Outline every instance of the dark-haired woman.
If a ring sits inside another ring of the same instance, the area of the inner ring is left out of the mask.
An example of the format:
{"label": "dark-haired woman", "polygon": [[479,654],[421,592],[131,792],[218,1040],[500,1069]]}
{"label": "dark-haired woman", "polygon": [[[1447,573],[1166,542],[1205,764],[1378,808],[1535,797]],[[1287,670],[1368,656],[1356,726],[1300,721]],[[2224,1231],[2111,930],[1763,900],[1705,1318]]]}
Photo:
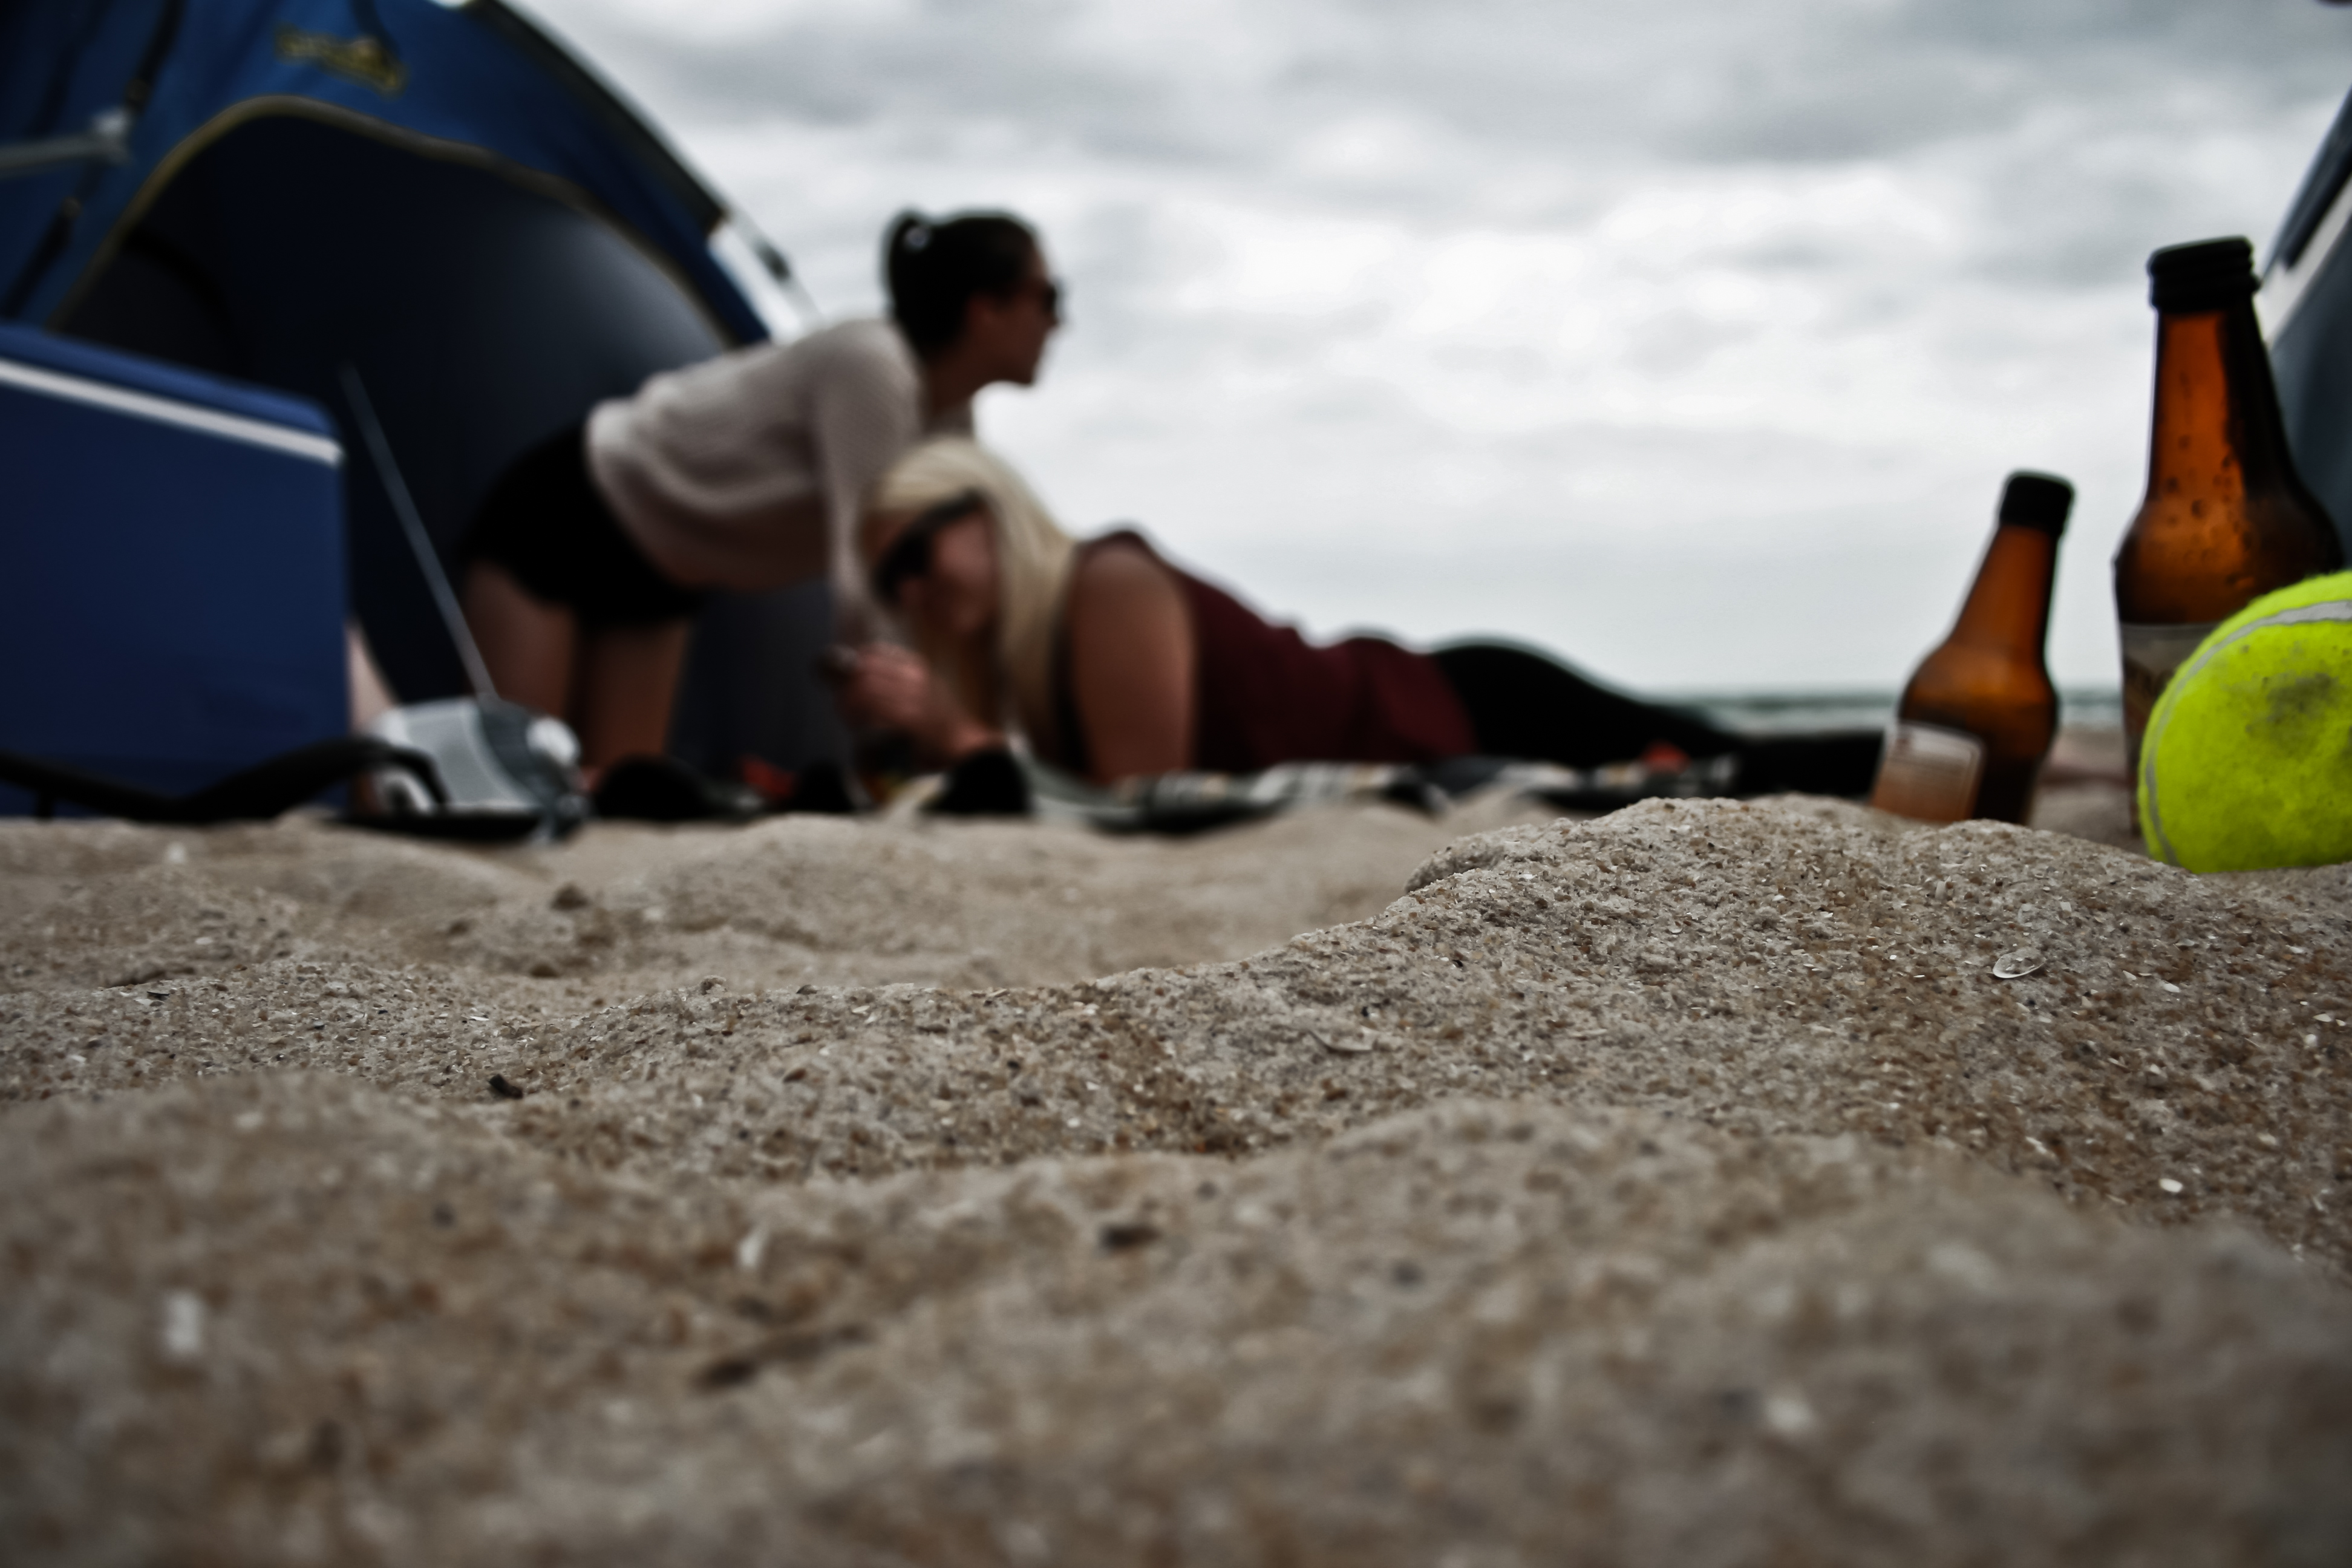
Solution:
{"label": "dark-haired woman", "polygon": [[570,721],[592,773],[624,756],[663,752],[693,615],[707,590],[761,591],[830,573],[844,618],[857,626],[866,602],[851,549],[862,494],[908,449],[928,436],[972,434],[971,398],[992,383],[1032,384],[1059,315],[1059,294],[1034,231],[1015,217],[975,213],[934,222],[910,213],[895,221],[884,243],[892,319],[845,321],[787,343],[761,343],[649,379],[632,397],[604,403],[518,460],[494,487],[465,540],[464,612],[500,695]]}

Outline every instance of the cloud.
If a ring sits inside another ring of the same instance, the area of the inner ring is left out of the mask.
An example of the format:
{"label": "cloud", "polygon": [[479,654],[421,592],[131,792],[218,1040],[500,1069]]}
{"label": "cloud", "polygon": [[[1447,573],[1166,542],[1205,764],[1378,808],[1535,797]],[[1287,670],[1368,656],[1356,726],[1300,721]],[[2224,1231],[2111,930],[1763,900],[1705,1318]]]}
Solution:
{"label": "cloud", "polygon": [[550,19],[636,97],[794,260],[835,312],[877,309],[877,237],[896,208],[1004,205],[1035,216],[1071,289],[1071,320],[1034,394],[988,394],[981,420],[1076,524],[1139,516],[1179,552],[1323,630],[1374,619],[1424,638],[1476,626],[1575,650],[1626,681],[1680,684],[1894,684],[1942,628],[1980,545],[2003,472],[2025,465],[2069,473],[2082,490],[2052,642],[2061,682],[2113,684],[2104,561],[2136,500],[2145,452],[2149,330],[2141,263],[2157,245],[2235,232],[2266,242],[2346,84],[2352,16],[2303,0],[1752,1],[1650,8],[1514,1],[1260,0],[1149,6],[1095,0],[727,0],[683,11],[660,0],[552,0]]}

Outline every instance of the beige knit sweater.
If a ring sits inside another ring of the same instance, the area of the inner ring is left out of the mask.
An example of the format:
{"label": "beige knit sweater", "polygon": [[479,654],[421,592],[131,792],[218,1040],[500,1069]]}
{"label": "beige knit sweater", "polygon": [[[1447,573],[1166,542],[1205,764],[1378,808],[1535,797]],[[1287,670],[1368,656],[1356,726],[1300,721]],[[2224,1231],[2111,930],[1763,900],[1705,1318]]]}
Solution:
{"label": "beige knit sweater", "polygon": [[618,520],[657,567],[679,585],[758,591],[829,574],[845,611],[864,605],[863,579],[853,556],[858,511],[866,490],[898,457],[926,435],[973,433],[969,402],[926,417],[919,365],[894,324],[865,319],[839,324],[787,343],[758,344],[649,379],[632,397],[599,404],[588,417],[586,447],[590,470]]}

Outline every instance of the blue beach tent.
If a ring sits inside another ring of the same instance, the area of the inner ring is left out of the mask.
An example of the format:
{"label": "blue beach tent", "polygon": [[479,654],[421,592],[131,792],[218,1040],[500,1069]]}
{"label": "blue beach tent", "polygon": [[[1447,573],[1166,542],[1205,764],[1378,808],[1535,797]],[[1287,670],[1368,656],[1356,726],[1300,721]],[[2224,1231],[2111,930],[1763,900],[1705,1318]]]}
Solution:
{"label": "blue beach tent", "polygon": [[[463,674],[343,398],[341,366],[359,373],[435,543],[447,559],[492,480],[526,447],[656,373],[759,339],[789,319],[783,261],[715,197],[643,121],[546,34],[496,0],[10,0],[0,7],[0,319],[315,402],[341,427],[351,601],[398,696],[413,702],[463,690]],[[822,587],[718,604],[700,628],[681,713],[686,753],[712,766],[751,750],[790,766],[811,729],[807,644],[824,631]],[[58,462],[104,462],[102,452],[59,452]]]}

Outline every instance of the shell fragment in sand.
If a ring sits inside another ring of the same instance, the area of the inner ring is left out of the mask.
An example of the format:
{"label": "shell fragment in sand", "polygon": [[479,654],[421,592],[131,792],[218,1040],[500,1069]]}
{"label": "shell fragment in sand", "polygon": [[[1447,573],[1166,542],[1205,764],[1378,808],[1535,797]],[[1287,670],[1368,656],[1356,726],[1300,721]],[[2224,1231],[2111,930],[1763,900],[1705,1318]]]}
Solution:
{"label": "shell fragment in sand", "polygon": [[2040,951],[2032,947],[2021,947],[1999,955],[1992,967],[1992,973],[1999,979],[2013,979],[2032,973],[2043,966],[2044,959]]}
{"label": "shell fragment in sand", "polygon": [[1315,1030],[1306,1030],[1304,1034],[1328,1049],[1339,1054],[1355,1055],[1369,1054],[1374,1049],[1373,1043],[1369,1031],[1351,1036],[1335,1032],[1328,1035]]}
{"label": "shell fragment in sand", "polygon": [[167,1361],[185,1364],[199,1361],[205,1350],[206,1304],[194,1292],[178,1289],[166,1293],[163,1300],[162,1352]]}

